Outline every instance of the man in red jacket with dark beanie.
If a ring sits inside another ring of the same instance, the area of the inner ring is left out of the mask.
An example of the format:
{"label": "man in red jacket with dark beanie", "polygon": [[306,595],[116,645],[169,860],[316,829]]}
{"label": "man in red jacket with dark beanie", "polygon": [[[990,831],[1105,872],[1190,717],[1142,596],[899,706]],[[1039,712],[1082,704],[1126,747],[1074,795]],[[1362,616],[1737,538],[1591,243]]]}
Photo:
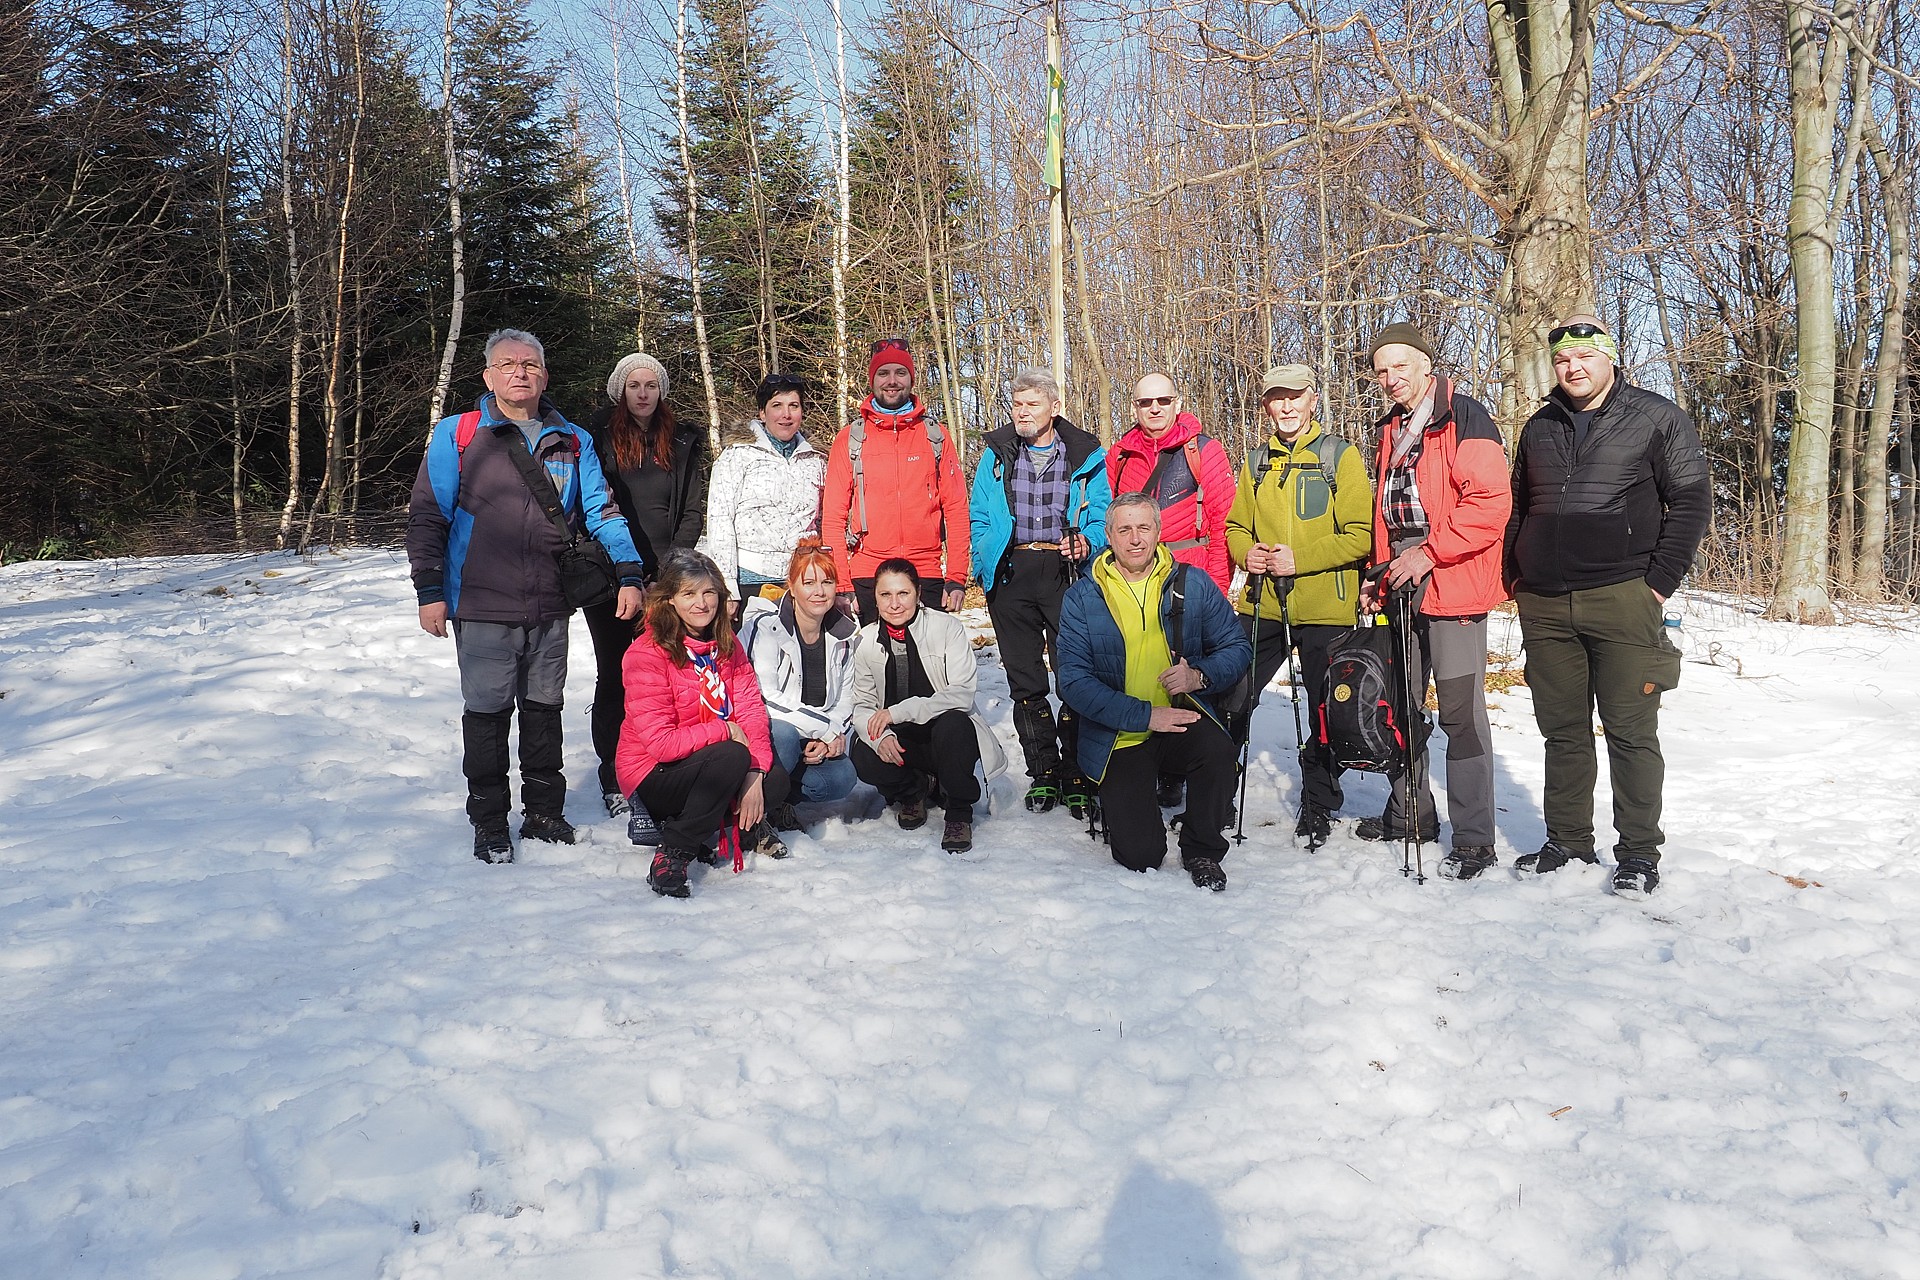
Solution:
{"label": "man in red jacket with dark beanie", "polygon": [[866,622],[876,618],[873,584],[876,566],[895,556],[912,561],[922,580],[922,602],[929,607],[951,611],[959,608],[970,573],[970,514],[959,448],[914,394],[915,366],[904,339],[883,339],[874,344],[869,367],[870,394],[858,403],[856,418],[838,434],[829,456],[822,499],[822,541],[835,557],[842,602]]}

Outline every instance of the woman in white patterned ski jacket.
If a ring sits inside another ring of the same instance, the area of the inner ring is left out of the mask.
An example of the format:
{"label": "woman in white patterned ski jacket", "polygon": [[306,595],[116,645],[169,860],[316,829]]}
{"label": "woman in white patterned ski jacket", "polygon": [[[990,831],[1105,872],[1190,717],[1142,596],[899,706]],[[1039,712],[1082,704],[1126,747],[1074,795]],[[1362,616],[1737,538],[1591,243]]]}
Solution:
{"label": "woman in white patterned ski jacket", "polygon": [[763,415],[751,424],[752,439],[726,447],[713,465],[706,512],[706,528],[698,549],[712,558],[730,584],[737,584],[739,600],[755,596],[762,585],[783,583],[791,555],[802,538],[818,532],[821,498],[827,459],[799,430],[804,384],[792,375],[776,375],[764,380],[756,391]]}

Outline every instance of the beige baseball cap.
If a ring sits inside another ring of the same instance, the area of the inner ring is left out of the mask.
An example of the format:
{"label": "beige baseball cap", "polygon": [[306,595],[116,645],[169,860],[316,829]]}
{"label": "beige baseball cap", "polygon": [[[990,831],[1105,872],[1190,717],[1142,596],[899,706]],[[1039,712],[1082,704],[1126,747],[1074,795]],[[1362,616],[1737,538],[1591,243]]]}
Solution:
{"label": "beige baseball cap", "polygon": [[1316,388],[1315,376],[1308,366],[1301,364],[1288,364],[1273,367],[1266,372],[1260,390],[1262,397],[1275,390],[1311,391]]}

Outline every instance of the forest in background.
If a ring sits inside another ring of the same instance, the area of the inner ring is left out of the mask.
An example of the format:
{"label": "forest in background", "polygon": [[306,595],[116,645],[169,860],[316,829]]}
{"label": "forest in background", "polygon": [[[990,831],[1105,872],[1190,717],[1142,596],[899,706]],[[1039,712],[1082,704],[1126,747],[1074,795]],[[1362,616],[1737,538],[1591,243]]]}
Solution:
{"label": "forest in background", "polygon": [[1012,6],[944,0],[601,0],[560,11],[491,0],[33,0],[0,20],[0,333],[17,405],[0,419],[0,558],[344,540],[392,529],[432,418],[475,397],[484,335],[506,324],[542,335],[561,408],[584,420],[619,354],[644,346],[672,370],[675,412],[724,439],[751,415],[753,382],[777,368],[814,378],[816,430],[859,392],[872,337],[907,336],[927,395],[965,442],[1004,419],[1007,378],[1048,358],[1048,185],[1043,172],[1046,19],[1065,33],[1068,415],[1105,434],[1126,423],[1129,384],[1148,368],[1171,372],[1205,425],[1238,457],[1252,431],[1259,371],[1277,359],[1318,367],[1327,425],[1360,440],[1380,407],[1358,355],[1384,322],[1414,319],[1512,434],[1550,384],[1544,332],[1571,309],[1596,308],[1620,334],[1629,377],[1677,399],[1698,421],[1715,473],[1716,515],[1695,581],[1771,596],[1776,615],[1827,622],[1835,601],[1916,597],[1912,212],[1916,22],[1891,0],[1824,7],[1801,0],[1442,0],[1394,5],[1214,0]]}

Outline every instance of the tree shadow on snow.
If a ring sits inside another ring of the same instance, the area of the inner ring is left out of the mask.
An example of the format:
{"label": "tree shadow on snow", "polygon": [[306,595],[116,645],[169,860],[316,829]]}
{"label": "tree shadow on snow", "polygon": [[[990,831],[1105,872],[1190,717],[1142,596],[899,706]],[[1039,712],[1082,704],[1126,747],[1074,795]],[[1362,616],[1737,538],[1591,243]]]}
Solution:
{"label": "tree shadow on snow", "polygon": [[1224,1219],[1210,1196],[1195,1184],[1164,1177],[1144,1164],[1136,1164],[1118,1193],[1105,1225],[1099,1262],[1080,1271],[1078,1280],[1247,1280],[1247,1273],[1228,1242]]}

